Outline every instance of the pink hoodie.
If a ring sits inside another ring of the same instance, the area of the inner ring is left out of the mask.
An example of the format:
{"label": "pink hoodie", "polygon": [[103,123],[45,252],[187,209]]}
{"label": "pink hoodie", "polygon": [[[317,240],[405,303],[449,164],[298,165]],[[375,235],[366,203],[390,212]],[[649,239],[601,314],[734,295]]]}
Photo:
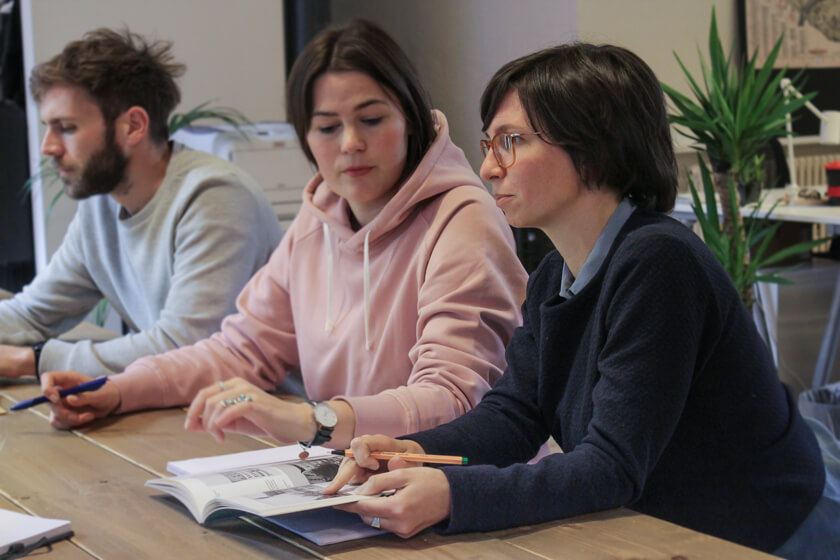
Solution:
{"label": "pink hoodie", "polygon": [[435,112],[439,133],[421,163],[373,221],[354,233],[349,224],[347,201],[334,194],[317,174],[305,189],[303,207],[266,266],[251,279],[237,299],[238,313],[224,319],[220,332],[192,346],[136,361],[123,373],[110,377],[122,394],[120,412],[144,408],[185,405],[200,389],[218,380],[240,376],[267,390],[275,388],[291,368],[300,368],[308,396],[313,400],[344,399],[356,414],[355,433],[407,434],[445,423],[472,409],[505,369],[504,351],[514,328],[520,324],[519,306],[524,298],[526,275],[516,256],[509,226],[461,152],[450,140],[444,114]]}

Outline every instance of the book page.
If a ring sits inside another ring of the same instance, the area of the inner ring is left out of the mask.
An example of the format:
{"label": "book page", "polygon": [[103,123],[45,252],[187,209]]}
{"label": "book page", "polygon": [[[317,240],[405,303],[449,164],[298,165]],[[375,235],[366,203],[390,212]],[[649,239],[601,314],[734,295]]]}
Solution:
{"label": "book page", "polygon": [[351,491],[354,487],[347,486],[335,495],[322,495],[323,488],[329,483],[325,481],[304,486],[295,486],[283,489],[272,489],[244,496],[238,496],[214,501],[214,511],[225,508],[232,508],[264,516],[282,515],[286,513],[297,512],[349,503],[372,497],[368,496],[355,495]]}
{"label": "book page", "polygon": [[[242,467],[249,467],[257,465],[270,464],[299,460],[299,455],[302,449],[301,445],[290,445],[286,446],[214,456],[167,462],[167,471],[175,475],[191,475],[224,471],[236,469]],[[310,459],[330,455],[332,450],[319,446],[313,446],[308,449]]]}
{"label": "book page", "polygon": [[178,478],[195,496],[206,496],[208,491],[213,498],[228,498],[237,496],[256,495],[275,492],[297,487],[306,487],[315,484],[324,485],[335,477],[343,457],[330,456],[314,459],[247,467],[216,473],[210,473]]}

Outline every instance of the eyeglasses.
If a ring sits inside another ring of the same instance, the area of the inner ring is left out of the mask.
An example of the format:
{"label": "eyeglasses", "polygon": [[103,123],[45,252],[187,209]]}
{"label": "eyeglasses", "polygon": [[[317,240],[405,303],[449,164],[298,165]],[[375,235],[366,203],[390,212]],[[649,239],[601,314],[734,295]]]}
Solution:
{"label": "eyeglasses", "polygon": [[504,169],[511,167],[516,162],[516,154],[515,145],[519,143],[519,138],[532,135],[541,136],[542,132],[531,132],[529,133],[498,133],[489,140],[484,139],[480,140],[480,148],[485,158],[491,149],[499,166]]}

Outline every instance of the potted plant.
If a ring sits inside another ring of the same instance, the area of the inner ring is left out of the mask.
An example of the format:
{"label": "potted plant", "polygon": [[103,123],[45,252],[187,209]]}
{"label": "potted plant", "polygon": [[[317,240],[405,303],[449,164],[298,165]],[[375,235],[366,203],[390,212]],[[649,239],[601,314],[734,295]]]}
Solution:
{"label": "potted plant", "polygon": [[[763,273],[762,268],[778,263],[791,256],[811,249],[825,241],[821,239],[800,243],[768,255],[769,246],[781,223],[770,225],[759,217],[760,201],[745,222],[741,217],[739,187],[763,180],[763,152],[769,141],[785,134],[785,117],[802,107],[814,94],[809,94],[795,100],[787,100],[779,86],[786,70],[774,72],[773,68],[784,38],[779,38],[762,66],[757,69],[755,53],[745,61],[732,52],[725,54],[718,32],[715,12],[713,8],[708,42],[709,63],[700,55],[701,79],[696,79],[686,68],[679,56],[675,54],[694,96],[694,100],[663,83],[663,89],[677,111],[668,118],[679,127],[677,131],[695,141],[695,147],[705,151],[711,166],[710,171],[698,153],[705,198],[705,210],[693,181],[689,180],[694,211],[705,240],[731,277],[745,305],[751,310],[754,299],[753,286],[755,282],[788,283],[779,272]],[[715,193],[720,201],[720,220]],[[763,217],[770,216],[773,207]]]}
{"label": "potted plant", "polygon": [[693,208],[705,242],[727,272],[747,308],[751,309],[754,302],[754,283],[761,282],[784,284],[792,283],[783,275],[785,269],[771,271],[766,268],[778,264],[791,257],[812,249],[826,241],[822,239],[801,242],[772,253],[769,246],[783,222],[771,222],[767,218],[773,211],[778,203],[774,205],[761,217],[761,204],[756,204],[746,220],[740,220],[740,208],[737,202],[737,192],[732,177],[727,177],[727,190],[728,204],[722,206],[723,220],[729,219],[729,224],[735,224],[732,231],[726,231],[720,218],[715,193],[716,186],[710,171],[702,157],[698,154],[705,205],[701,200],[693,180],[689,176],[689,186]]}

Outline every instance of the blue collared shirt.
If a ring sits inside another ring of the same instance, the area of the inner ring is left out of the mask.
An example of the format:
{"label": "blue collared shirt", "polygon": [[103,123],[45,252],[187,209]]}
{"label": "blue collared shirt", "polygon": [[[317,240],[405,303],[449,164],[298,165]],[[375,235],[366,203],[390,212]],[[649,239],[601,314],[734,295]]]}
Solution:
{"label": "blue collared shirt", "polygon": [[564,263],[562,274],[560,296],[566,299],[570,298],[581,291],[595,275],[605,260],[619,232],[637,207],[628,198],[624,198],[610,217],[583,265],[577,278],[573,276],[568,266]]}

